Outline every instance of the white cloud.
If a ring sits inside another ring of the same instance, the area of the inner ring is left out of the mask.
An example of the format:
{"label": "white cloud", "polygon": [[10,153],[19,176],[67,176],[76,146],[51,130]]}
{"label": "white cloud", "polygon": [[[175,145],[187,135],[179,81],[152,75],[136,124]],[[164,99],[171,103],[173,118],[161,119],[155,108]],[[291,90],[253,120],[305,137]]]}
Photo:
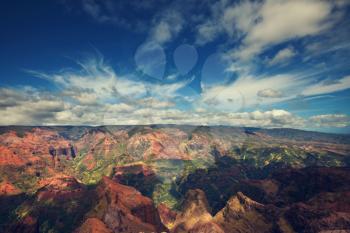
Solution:
{"label": "white cloud", "polygon": [[160,99],[168,99],[178,95],[178,90],[184,87],[193,80],[192,79],[173,83],[155,83],[142,81],[131,76],[125,77],[118,76],[111,66],[107,64],[101,59],[92,59],[85,62],[79,63],[82,68],[81,70],[69,71],[64,71],[57,73],[49,74],[38,72],[30,72],[34,75],[52,81],[62,89],[61,94],[77,101],[78,103],[87,105],[101,103],[103,104],[109,101],[126,101],[133,102],[145,97],[150,96]]}
{"label": "white cloud", "polygon": [[30,71],[29,73],[41,78],[51,81],[58,88],[53,92],[45,92],[35,89],[24,87],[16,89],[1,88],[0,93],[1,99],[0,104],[1,124],[104,124],[105,121],[109,123],[119,124],[133,118],[139,119],[136,114],[138,110],[148,111],[152,113],[161,111],[163,109],[169,109],[177,106],[173,99],[180,97],[178,91],[188,85],[193,79],[169,83],[153,82],[142,81],[131,76],[125,77],[118,76],[111,66],[105,63],[102,58],[97,59],[90,59],[83,62],[78,62],[81,68],[75,70],[69,69],[65,69],[59,72],[51,74]]}
{"label": "white cloud", "polygon": [[2,89],[2,92],[9,93],[17,98],[15,106],[0,107],[0,121],[2,125],[9,125],[11,124],[20,125],[93,125],[114,124],[118,125],[139,124],[180,124],[203,125],[222,125],[241,126],[264,127],[290,127],[294,128],[317,127],[344,127],[349,126],[349,116],[343,114],[323,115],[313,116],[308,119],[302,118],[285,110],[279,109],[274,109],[270,111],[254,111],[250,112],[242,111],[235,112],[215,111],[211,111],[211,109],[198,107],[196,110],[188,110],[186,111],[178,109],[173,103],[161,101],[153,98],[141,99],[135,102],[123,103],[108,103],[96,105],[84,105],[65,102],[58,97],[56,98],[52,95],[41,93],[37,90],[31,93],[19,90]]}
{"label": "white cloud", "polygon": [[209,42],[214,40],[218,35],[220,31],[219,30],[218,26],[211,22],[205,22],[197,27],[197,34],[196,43],[200,45],[203,45]]}
{"label": "white cloud", "polygon": [[[230,53],[232,57],[244,60],[248,60],[259,54],[268,47],[293,39],[308,36],[317,35],[335,23],[336,16],[332,14],[332,9],[342,9],[337,3],[331,1],[313,0],[277,0],[255,1],[242,1],[231,3],[230,1],[222,0],[211,6],[211,16],[196,27],[197,33],[197,43],[201,45],[212,41],[223,34],[227,36],[229,41],[235,41],[235,46]],[[237,42],[241,42],[241,46],[237,48]]]}
{"label": "white cloud", "polygon": [[149,107],[153,109],[164,108],[168,108],[173,107],[176,105],[172,102],[168,101],[162,101],[152,97],[148,97],[150,98],[145,98],[139,101],[139,104],[145,107]]}
{"label": "white cloud", "polygon": [[151,30],[151,34],[149,40],[149,41],[161,44],[163,44],[172,40],[176,37],[181,30],[182,30],[184,21],[180,13],[176,11],[172,10],[169,10],[164,12],[164,14],[162,14],[161,18],[156,20],[156,22],[154,26]]}
{"label": "white cloud", "polygon": [[244,1],[230,5],[229,1],[222,0],[215,3],[211,5],[210,9],[211,13],[211,17],[204,17],[206,20],[198,25],[196,27],[197,36],[196,39],[196,44],[203,45],[214,40],[222,34],[226,34],[230,37],[241,36],[242,32],[246,31],[253,25],[255,20],[257,16],[256,12],[260,4],[249,1]]}
{"label": "white cloud", "polygon": [[15,90],[4,88],[0,88],[0,107],[9,107],[18,105],[19,100],[20,101],[22,101],[26,98],[19,93],[18,94]]}
{"label": "white cloud", "polygon": [[[303,79],[290,75],[275,75],[277,76],[265,77],[242,76],[229,85],[218,85],[204,89],[202,95],[202,102],[208,103],[216,108],[224,110],[234,110],[236,111],[248,107],[255,107],[261,104],[268,104],[275,103],[291,99],[297,96],[298,91],[308,84],[309,80]],[[275,98],[267,98],[261,99],[261,94],[266,94],[266,91],[272,89],[278,88],[278,92],[285,94],[283,95],[275,96]]]}
{"label": "white cloud", "polygon": [[337,80],[324,80],[320,82],[316,83],[305,88],[305,89],[302,93],[302,94],[307,96],[314,95],[318,95],[332,93],[348,89],[350,88],[350,76],[347,76]]}
{"label": "white cloud", "polygon": [[257,13],[259,16],[259,21],[246,31],[246,36],[243,41],[243,46],[236,52],[236,56],[242,59],[248,59],[255,55],[259,54],[262,50],[269,46],[283,42],[292,39],[312,35],[316,35],[330,26],[330,22],[333,5],[329,1],[306,0],[300,0],[296,1],[292,0],[287,1],[281,0],[267,0],[261,7]]}
{"label": "white cloud", "polygon": [[182,111],[178,109],[165,109],[156,111],[156,112],[149,108],[138,109],[133,112],[132,117],[127,118],[110,118],[108,122],[110,124],[127,124],[131,122],[134,124],[179,124],[202,125],[221,125],[242,126],[265,127],[300,127],[304,126],[305,120],[286,111],[277,109],[263,112],[259,111],[249,112],[225,113],[221,112],[209,112],[204,109],[195,112],[189,111]]}
{"label": "white cloud", "polygon": [[282,93],[280,91],[270,88],[266,88],[268,89],[259,90],[257,93],[257,94],[259,97],[272,98],[279,98],[283,97]]}
{"label": "white cloud", "polygon": [[246,32],[250,30],[254,25],[256,20],[258,20],[259,15],[256,14],[260,7],[260,4],[256,2],[248,1],[243,1],[238,4],[232,5],[234,6],[225,7],[222,17],[221,21],[225,30],[230,36],[234,36],[236,34],[234,33],[242,32]]}
{"label": "white cloud", "polygon": [[242,75],[230,84],[210,86],[211,87],[202,86],[203,90],[200,101],[196,104],[209,108],[213,108],[219,111],[230,111],[235,112],[247,108],[255,108],[261,106],[267,106],[276,103],[280,103],[303,96],[304,97],[334,93],[343,90],[350,89],[350,75],[337,80],[323,80],[315,83],[313,79],[307,78],[301,75],[278,75],[269,77],[247,76]]}
{"label": "white cloud", "polygon": [[80,70],[64,70],[60,72],[51,74],[40,72],[30,72],[32,75],[49,80],[55,84],[67,94],[71,93],[73,98],[80,102],[82,101],[81,95],[95,95],[98,100],[102,101],[110,98],[134,96],[142,96],[147,92],[144,84],[129,79],[125,77],[120,77],[114,72],[113,68],[104,62],[102,58],[93,58],[83,62],[78,62],[81,68]]}
{"label": "white cloud", "polygon": [[57,100],[46,100],[32,101],[23,101],[19,102],[16,106],[6,107],[8,108],[0,108],[0,120],[1,124],[6,125],[18,124],[21,125],[33,125],[37,124],[40,125],[44,122],[51,120],[57,112],[63,111],[65,109],[65,105],[63,101]]}
{"label": "white cloud", "polygon": [[268,60],[267,63],[270,65],[274,65],[286,62],[287,61],[296,55],[298,53],[292,47],[288,47],[278,51],[275,55],[275,56]]}
{"label": "white cloud", "polygon": [[[29,87],[14,89],[0,88],[1,103],[0,108],[0,116],[1,124],[122,124],[165,123],[188,124],[220,124],[265,127],[298,127],[308,120],[294,115],[284,110],[259,111],[247,112],[247,109],[253,109],[263,105],[267,105],[281,102],[295,98],[300,95],[309,96],[329,93],[350,88],[350,76],[331,82],[312,83],[310,79],[295,75],[280,75],[263,77],[247,76],[242,75],[233,82],[226,84],[220,84],[209,86],[202,86],[202,95],[186,96],[180,95],[179,90],[186,88],[193,79],[182,81],[175,81],[169,84],[160,82],[155,83],[138,80],[133,77],[119,77],[113,69],[101,59],[93,59],[86,62],[80,63],[81,69],[68,71],[64,70],[55,74],[35,73],[37,75],[53,82],[59,89],[52,93],[44,92]],[[191,96],[191,100],[186,102],[191,106],[186,112],[176,102],[180,98],[185,99]]]}
{"label": "white cloud", "polygon": [[315,126],[316,127],[321,127],[319,128],[326,127],[336,127],[338,128],[350,126],[350,118],[348,115],[342,114],[326,114],[322,115],[318,115],[310,117],[309,120],[310,124]]}
{"label": "white cloud", "polygon": [[162,21],[154,28],[154,32],[153,37],[155,41],[159,43],[163,43],[169,41],[171,38],[172,40],[172,35],[171,26],[166,22]]}

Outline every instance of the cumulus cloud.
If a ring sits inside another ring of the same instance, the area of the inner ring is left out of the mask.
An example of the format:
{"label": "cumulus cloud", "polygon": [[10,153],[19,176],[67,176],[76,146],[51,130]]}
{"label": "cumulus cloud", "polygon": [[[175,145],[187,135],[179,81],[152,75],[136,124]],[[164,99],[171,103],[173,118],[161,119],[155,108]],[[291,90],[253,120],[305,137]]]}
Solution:
{"label": "cumulus cloud", "polygon": [[262,112],[261,111],[229,113],[219,112],[209,112],[203,109],[200,111],[184,111],[172,108],[155,111],[149,107],[135,110],[132,114],[132,117],[125,117],[125,115],[114,117],[112,117],[105,121],[109,124],[179,124],[202,125],[220,125],[243,126],[266,127],[302,127],[305,121],[304,119],[294,115],[284,110],[274,110]]}
{"label": "cumulus cloud", "polygon": [[12,125],[16,124],[23,125],[40,125],[44,123],[49,121],[54,118],[56,113],[63,111],[65,109],[65,105],[63,101],[57,100],[48,100],[42,99],[44,100],[32,101],[22,101],[18,102],[16,106],[12,106],[4,108],[0,108],[0,114],[1,114],[0,118],[1,124],[6,125]]}
{"label": "cumulus cloud", "polygon": [[293,127],[295,128],[304,126],[305,120],[286,111],[277,109],[263,112],[262,111],[230,113],[218,112],[209,112],[203,109],[199,111],[182,111],[178,109],[165,109],[154,112],[150,109],[138,109],[133,113],[136,117],[117,122],[133,122],[133,124],[152,124],[156,123],[171,124],[209,125],[222,125],[241,126],[264,127]]}
{"label": "cumulus cloud", "polygon": [[235,112],[229,111],[212,111],[212,109],[198,107],[197,109],[182,110],[178,108],[171,102],[162,101],[152,97],[136,100],[134,102],[102,103],[95,105],[75,103],[65,100],[66,96],[58,96],[48,93],[43,93],[38,90],[33,89],[29,92],[12,89],[3,89],[0,91],[15,98],[16,106],[0,106],[0,119],[1,125],[93,125],[114,124],[118,125],[141,124],[180,124],[203,125],[222,125],[241,126],[264,127],[290,127],[294,128],[317,127],[344,127],[349,126],[349,116],[344,114],[319,115],[308,118],[303,118],[285,110],[281,109],[275,109],[268,111],[239,111]]}
{"label": "cumulus cloud", "polygon": [[325,114],[323,115],[318,115],[310,117],[309,120],[310,124],[314,125],[316,127],[336,127],[338,128],[350,126],[350,118],[348,115],[342,114]]}
{"label": "cumulus cloud", "polygon": [[18,105],[19,103],[17,102],[22,101],[26,98],[15,91],[7,88],[0,88],[0,108],[12,107]]}

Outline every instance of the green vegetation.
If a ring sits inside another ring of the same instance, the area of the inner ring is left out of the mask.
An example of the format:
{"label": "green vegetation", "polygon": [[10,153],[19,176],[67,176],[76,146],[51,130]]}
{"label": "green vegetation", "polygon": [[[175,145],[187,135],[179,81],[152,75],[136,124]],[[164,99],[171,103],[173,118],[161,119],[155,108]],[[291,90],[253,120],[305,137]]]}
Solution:
{"label": "green vegetation", "polygon": [[76,177],[86,184],[95,184],[100,181],[103,176],[110,176],[112,172],[113,168],[116,163],[116,158],[117,157],[112,154],[108,154],[110,155],[102,156],[100,155],[95,157],[93,162],[94,164],[92,169],[88,169],[87,166],[84,162],[84,157],[81,157],[77,158],[77,159],[73,165],[73,168],[76,174]]}
{"label": "green vegetation", "polygon": [[175,209],[179,206],[179,195],[174,189],[175,182],[163,182],[165,183],[157,184],[155,187],[154,191],[152,195],[152,198],[155,204],[157,205],[161,203],[163,203],[167,205],[169,207]]}
{"label": "green vegetation", "polygon": [[182,200],[182,194],[178,192],[177,180],[187,176],[189,174],[193,173],[195,170],[207,168],[209,165],[207,161],[198,159],[199,160],[170,160],[162,159],[160,160],[156,160],[148,161],[147,164],[155,169],[158,179],[161,181],[155,185],[153,192],[151,196],[156,205],[161,203],[165,204],[171,208],[175,209],[179,207],[179,205]]}
{"label": "green vegetation", "polygon": [[[114,165],[122,164],[130,161],[130,157],[125,153],[126,149],[126,145],[122,143],[118,143],[114,149],[113,147],[110,151],[105,151],[102,149],[89,154],[86,148],[82,149],[78,156],[73,160],[71,166],[76,177],[84,183],[87,184],[95,184],[99,182],[103,176],[110,176],[112,173]],[[100,140],[100,142],[96,145],[101,145],[104,140]]]}

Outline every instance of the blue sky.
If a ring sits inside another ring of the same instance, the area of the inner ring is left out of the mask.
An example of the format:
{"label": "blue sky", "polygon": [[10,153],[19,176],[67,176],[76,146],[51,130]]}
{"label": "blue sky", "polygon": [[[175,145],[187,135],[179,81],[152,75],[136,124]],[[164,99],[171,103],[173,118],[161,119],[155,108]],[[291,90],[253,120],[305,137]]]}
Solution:
{"label": "blue sky", "polygon": [[207,125],[225,125],[267,127],[287,127],[332,132],[350,133],[350,120],[348,103],[350,99],[350,2],[345,0],[330,1],[322,0],[276,0],[254,1],[207,0],[143,1],[80,0],[26,1],[12,0],[4,2],[1,10],[0,65],[0,124],[5,125],[53,125],[150,124],[161,123]]}

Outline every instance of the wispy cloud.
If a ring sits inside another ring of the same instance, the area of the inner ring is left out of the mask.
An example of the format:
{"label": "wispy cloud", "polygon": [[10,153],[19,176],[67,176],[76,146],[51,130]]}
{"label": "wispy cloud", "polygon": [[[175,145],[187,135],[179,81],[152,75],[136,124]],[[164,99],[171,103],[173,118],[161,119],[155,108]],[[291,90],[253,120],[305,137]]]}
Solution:
{"label": "wispy cloud", "polygon": [[334,6],[330,2],[324,1],[273,1],[269,0],[264,2],[256,13],[259,15],[259,20],[246,31],[246,35],[243,40],[243,44],[240,49],[234,52],[234,55],[241,59],[248,59],[260,53],[269,46],[289,40],[306,36],[315,35],[330,27],[334,21],[332,17],[332,10]]}
{"label": "wispy cloud", "polygon": [[159,22],[157,19],[154,26],[151,30],[151,34],[149,39],[154,42],[162,44],[173,40],[183,28],[184,20],[179,12],[171,10],[168,10],[160,17]]}
{"label": "wispy cloud", "polygon": [[287,61],[295,56],[296,56],[297,53],[293,47],[288,47],[278,51],[272,58],[267,60],[267,64],[271,66],[272,65],[280,64],[283,63],[287,62]]}
{"label": "wispy cloud", "polygon": [[319,95],[332,93],[348,89],[350,88],[350,76],[347,76],[340,79],[333,79],[323,80],[307,87],[303,90],[302,94],[307,96],[314,95]]}
{"label": "wispy cloud", "polygon": [[213,107],[216,109],[220,109],[223,111],[235,111],[247,108],[247,109],[256,108],[262,106],[267,106],[276,103],[281,103],[302,97],[305,98],[310,96],[330,94],[345,90],[350,88],[350,77],[347,76],[337,80],[321,80],[316,83],[313,77],[306,78],[303,76],[296,74],[288,74],[284,75],[280,75],[263,77],[255,76],[239,76],[235,81],[230,84],[221,84],[205,88],[204,86],[201,100],[200,100],[199,104],[210,105],[207,107]]}
{"label": "wispy cloud", "polygon": [[[246,108],[256,107],[261,104],[269,104],[284,101],[296,97],[295,90],[299,90],[306,85],[308,81],[291,75],[276,75],[278,76],[265,77],[241,76],[229,85],[219,85],[209,88],[203,90],[203,102],[211,103],[213,99],[217,101],[215,104],[217,108],[220,107],[227,110],[232,109],[237,109],[236,103],[240,106],[239,109],[243,107]],[[284,95],[274,96],[277,98],[269,98],[261,99],[261,97],[267,97],[267,94],[271,94],[271,92],[278,93],[284,93]],[[229,100],[236,99],[235,103]]]}

